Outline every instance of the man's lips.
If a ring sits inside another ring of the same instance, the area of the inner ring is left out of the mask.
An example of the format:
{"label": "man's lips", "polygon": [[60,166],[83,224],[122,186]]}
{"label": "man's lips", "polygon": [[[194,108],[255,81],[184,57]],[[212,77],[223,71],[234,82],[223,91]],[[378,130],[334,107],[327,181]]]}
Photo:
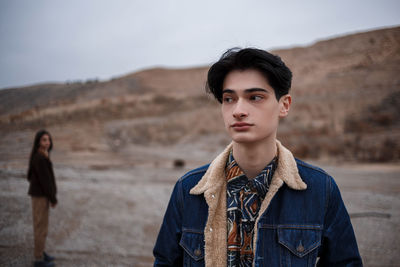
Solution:
{"label": "man's lips", "polygon": [[238,122],[231,124],[231,127],[235,129],[236,130],[242,131],[245,130],[249,129],[249,128],[254,125],[249,123],[243,122]]}
{"label": "man's lips", "polygon": [[244,122],[237,122],[233,124],[232,123],[231,127],[239,127],[248,126],[252,126],[252,124]]}

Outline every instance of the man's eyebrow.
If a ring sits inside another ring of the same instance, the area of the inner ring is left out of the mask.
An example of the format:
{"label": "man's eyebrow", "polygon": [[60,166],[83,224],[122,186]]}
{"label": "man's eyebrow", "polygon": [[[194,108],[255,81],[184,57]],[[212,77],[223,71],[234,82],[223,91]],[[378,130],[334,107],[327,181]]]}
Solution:
{"label": "man's eyebrow", "polygon": [[[261,92],[268,93],[270,92],[265,89],[261,88],[248,88],[250,89],[245,89],[244,92],[248,94],[248,93]],[[225,93],[235,93],[235,91],[231,89],[225,89],[221,92],[224,94]]]}
{"label": "man's eyebrow", "polygon": [[221,92],[224,94],[225,93],[235,93],[235,91],[230,89],[225,89]]}
{"label": "man's eyebrow", "polygon": [[248,88],[250,89],[245,89],[244,91],[245,93],[249,93],[260,92],[269,93],[266,89],[260,88]]}

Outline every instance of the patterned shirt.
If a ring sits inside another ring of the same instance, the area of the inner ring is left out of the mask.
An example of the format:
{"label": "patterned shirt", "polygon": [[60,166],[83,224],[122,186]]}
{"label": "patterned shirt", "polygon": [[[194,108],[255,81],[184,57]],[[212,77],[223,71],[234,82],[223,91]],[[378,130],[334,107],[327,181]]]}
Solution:
{"label": "patterned shirt", "polygon": [[254,256],[253,247],[254,225],[262,202],[266,195],[274,172],[277,166],[277,156],[253,179],[248,179],[237,164],[231,150],[225,170],[227,182],[227,230],[228,234],[227,241],[227,267],[252,266]]}

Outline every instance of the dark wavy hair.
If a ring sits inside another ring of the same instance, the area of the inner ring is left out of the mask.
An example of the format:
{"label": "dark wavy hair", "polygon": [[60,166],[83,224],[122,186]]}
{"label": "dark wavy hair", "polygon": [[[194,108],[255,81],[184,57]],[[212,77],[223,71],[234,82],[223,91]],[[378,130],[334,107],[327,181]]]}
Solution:
{"label": "dark wavy hair", "polygon": [[45,130],[40,130],[36,133],[32,149],[30,156],[29,165],[27,176],[28,181],[29,180],[31,175],[33,159],[36,153],[38,153],[38,150],[40,146],[40,141],[43,135],[48,135],[50,140],[50,146],[48,151],[50,152],[51,151],[53,147],[53,143],[52,138],[49,132]]}
{"label": "dark wavy hair", "polygon": [[224,53],[219,60],[211,66],[208,72],[206,87],[206,91],[213,94],[216,99],[222,104],[222,88],[225,77],[230,72],[234,70],[241,70],[254,69],[259,71],[266,78],[270,85],[274,90],[277,101],[284,95],[288,94],[291,86],[292,76],[292,72],[284,63],[279,56],[270,53],[264,50],[253,48],[247,48],[243,49],[239,48],[231,48]]}

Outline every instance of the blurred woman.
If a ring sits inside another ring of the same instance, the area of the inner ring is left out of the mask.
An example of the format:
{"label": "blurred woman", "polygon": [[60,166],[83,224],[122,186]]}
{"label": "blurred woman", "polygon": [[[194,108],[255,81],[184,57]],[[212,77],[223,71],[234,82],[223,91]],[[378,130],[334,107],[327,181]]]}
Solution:
{"label": "blurred woman", "polygon": [[30,159],[27,177],[30,184],[28,193],[31,197],[32,201],[33,227],[34,233],[34,255],[35,259],[34,266],[54,266],[54,258],[45,253],[45,243],[48,231],[49,209],[50,206],[54,208],[57,203],[56,193],[57,191],[53,169],[49,154],[53,146],[51,135],[45,130],[41,130],[36,133]]}

